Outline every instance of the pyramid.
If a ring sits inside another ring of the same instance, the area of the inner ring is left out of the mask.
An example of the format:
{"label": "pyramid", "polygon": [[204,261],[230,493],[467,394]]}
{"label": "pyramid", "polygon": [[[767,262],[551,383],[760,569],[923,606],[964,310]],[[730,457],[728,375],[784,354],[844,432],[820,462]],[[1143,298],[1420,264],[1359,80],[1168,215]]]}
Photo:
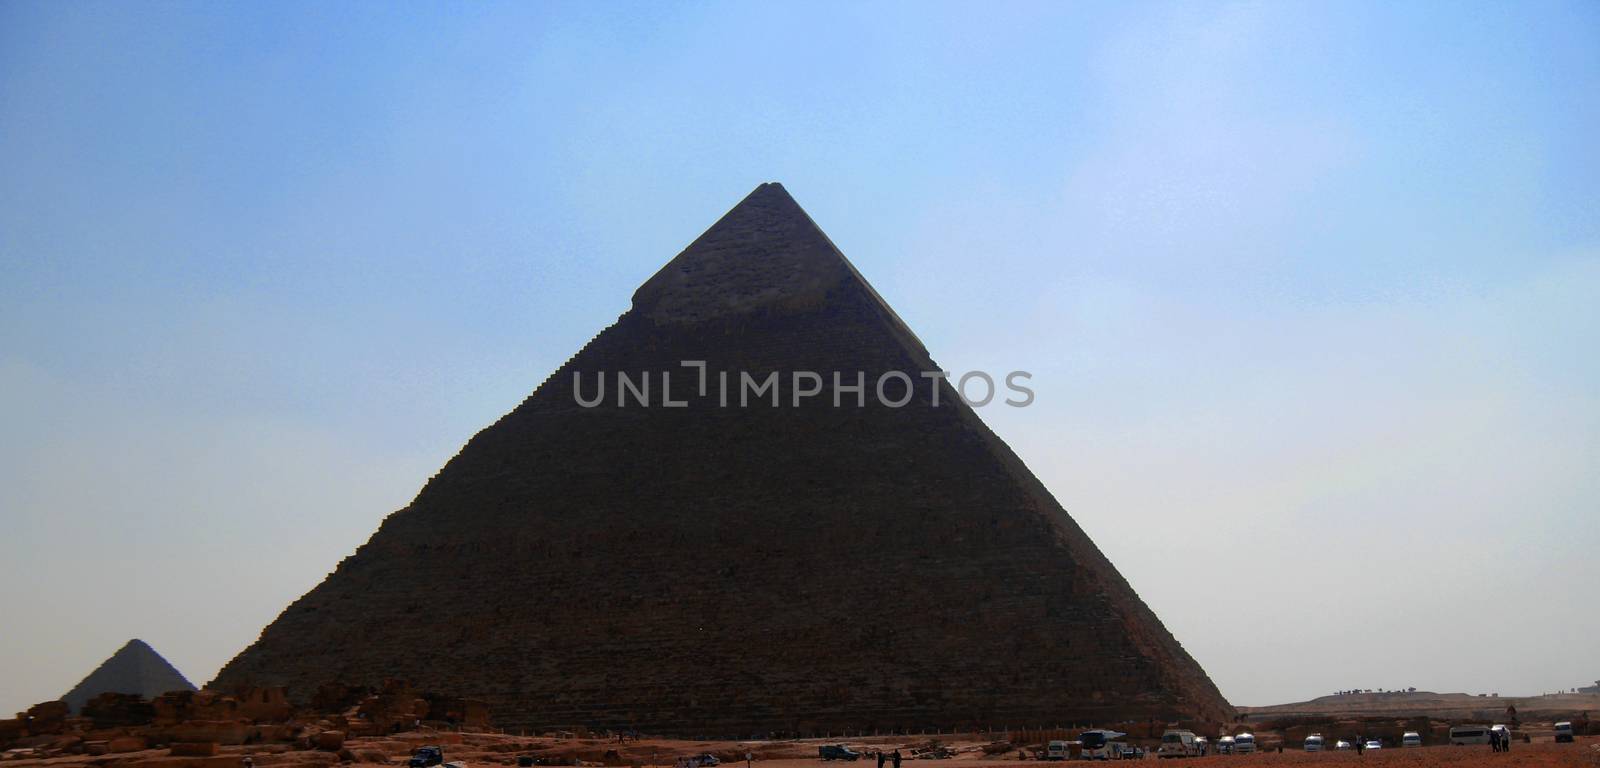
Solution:
{"label": "pyramid", "polygon": [[[635,292],[628,310],[505,416],[478,434],[323,582],[291,605],[219,673],[212,686],[285,685],[301,699],[325,682],[368,685],[399,677],[430,691],[485,700],[498,727],[583,725],[701,736],[1190,719],[1228,722],[1234,712],[1202,670],[1016,455],[958,398],[951,383],[919,374],[939,370],[922,344],[780,185],[761,185]],[[794,400],[794,371],[816,371],[827,381],[821,395]],[[768,391],[740,402],[741,376],[759,384],[778,372],[778,405]],[[863,371],[867,403],[848,390],[834,408],[832,371],[850,386]],[[880,401],[873,382],[892,371],[906,372],[914,388],[891,378]]]}
{"label": "pyramid", "polygon": [[80,712],[85,703],[102,693],[111,692],[141,695],[148,700],[167,692],[180,690],[192,691],[197,689],[183,675],[149,645],[140,639],[131,639],[61,698],[75,712]]}

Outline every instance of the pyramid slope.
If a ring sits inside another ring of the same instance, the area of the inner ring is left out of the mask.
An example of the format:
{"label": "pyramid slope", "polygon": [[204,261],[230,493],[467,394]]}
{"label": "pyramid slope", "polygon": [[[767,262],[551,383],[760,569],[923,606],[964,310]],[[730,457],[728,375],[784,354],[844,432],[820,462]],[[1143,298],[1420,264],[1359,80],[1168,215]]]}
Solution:
{"label": "pyramid slope", "polygon": [[[1229,720],[1234,712],[1203,672],[1018,458],[943,383],[937,408],[926,385],[903,407],[834,407],[827,395],[784,406],[719,407],[714,372],[781,372],[863,372],[868,383],[885,371],[937,371],[925,348],[778,184],[760,187],[638,290],[633,306],[511,412],[479,434],[324,582],[290,606],[212,684],[278,684],[303,697],[328,680],[370,684],[400,676],[433,690],[485,699],[502,728],[576,723],[700,735],[1097,722],[1152,718]],[[680,408],[617,406],[613,390],[598,408],[578,407],[572,386],[621,371],[637,379],[668,370]],[[713,382],[701,398],[686,360],[704,360]]]}
{"label": "pyramid slope", "polygon": [[197,689],[181,673],[144,641],[133,638],[106,660],[61,698],[75,712],[80,712],[85,703],[102,693],[110,692],[136,694],[151,699],[169,691]]}

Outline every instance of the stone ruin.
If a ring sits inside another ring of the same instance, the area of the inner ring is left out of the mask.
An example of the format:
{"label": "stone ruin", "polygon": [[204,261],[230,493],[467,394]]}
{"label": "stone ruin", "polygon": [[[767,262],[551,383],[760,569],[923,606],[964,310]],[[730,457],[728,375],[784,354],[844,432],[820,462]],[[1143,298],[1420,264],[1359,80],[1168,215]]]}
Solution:
{"label": "stone ruin", "polygon": [[346,737],[377,736],[418,729],[434,731],[470,730],[492,732],[487,706],[483,702],[419,691],[404,681],[389,680],[376,689],[333,685],[322,686],[314,700],[328,708],[292,706],[287,691],[280,687],[243,687],[228,693],[211,690],[173,690],[149,700],[138,694],[103,693],[86,702],[81,713],[74,716],[64,701],[43,702],[11,719],[0,719],[0,750],[25,752],[32,757],[133,752],[153,748],[168,748],[173,756],[202,757],[214,754],[219,746],[278,744],[290,748],[339,752]]}
{"label": "stone ruin", "polygon": [[[323,680],[373,688],[395,675],[429,690],[486,702],[503,729],[539,729],[556,723],[708,736],[1180,720],[1231,722],[1235,713],[1201,669],[1029,469],[942,380],[920,377],[940,370],[920,341],[779,184],[763,184],[637,290],[627,311],[500,420],[479,433],[321,584],[292,604],[217,675],[213,687],[284,686],[309,699]],[[718,374],[779,377],[782,405],[720,406]],[[866,397],[831,388],[791,406],[792,373],[864,374]],[[914,382],[906,405],[890,407],[907,388],[890,381],[887,398],[874,397],[873,383],[895,371]],[[591,388],[604,379],[612,387],[594,408],[578,404],[578,381]],[[626,400],[618,374],[646,390]]]}

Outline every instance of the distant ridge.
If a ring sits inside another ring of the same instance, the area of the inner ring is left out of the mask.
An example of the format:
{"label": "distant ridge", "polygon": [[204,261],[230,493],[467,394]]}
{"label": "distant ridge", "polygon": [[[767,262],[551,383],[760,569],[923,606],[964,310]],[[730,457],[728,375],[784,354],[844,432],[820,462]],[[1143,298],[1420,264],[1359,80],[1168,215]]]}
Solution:
{"label": "distant ridge", "polygon": [[1238,711],[1254,718],[1316,716],[1352,717],[1369,716],[1396,717],[1428,716],[1433,717],[1486,718],[1503,714],[1507,706],[1515,706],[1519,713],[1550,712],[1563,713],[1600,708],[1600,694],[1563,693],[1534,696],[1511,696],[1423,691],[1379,691],[1329,695],[1318,697],[1308,701],[1264,706],[1238,706]]}
{"label": "distant ridge", "polygon": [[174,690],[197,690],[195,686],[149,645],[140,639],[131,639],[61,698],[75,712],[80,712],[86,702],[103,693],[110,692],[137,694],[149,699]]}

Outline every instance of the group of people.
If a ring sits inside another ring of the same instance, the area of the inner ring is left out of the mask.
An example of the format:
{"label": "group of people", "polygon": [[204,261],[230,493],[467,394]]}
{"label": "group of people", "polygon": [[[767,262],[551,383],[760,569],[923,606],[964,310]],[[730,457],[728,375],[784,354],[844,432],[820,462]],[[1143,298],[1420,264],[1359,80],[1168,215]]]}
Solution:
{"label": "group of people", "polygon": [[893,768],[901,768],[902,757],[900,752],[897,748],[892,754],[887,755],[880,751],[877,754],[877,764],[878,768],[885,768],[886,762],[892,762]]}
{"label": "group of people", "polygon": [[1489,731],[1490,743],[1492,751],[1497,752],[1509,752],[1511,739],[1509,731],[1500,730],[1498,727]]}

